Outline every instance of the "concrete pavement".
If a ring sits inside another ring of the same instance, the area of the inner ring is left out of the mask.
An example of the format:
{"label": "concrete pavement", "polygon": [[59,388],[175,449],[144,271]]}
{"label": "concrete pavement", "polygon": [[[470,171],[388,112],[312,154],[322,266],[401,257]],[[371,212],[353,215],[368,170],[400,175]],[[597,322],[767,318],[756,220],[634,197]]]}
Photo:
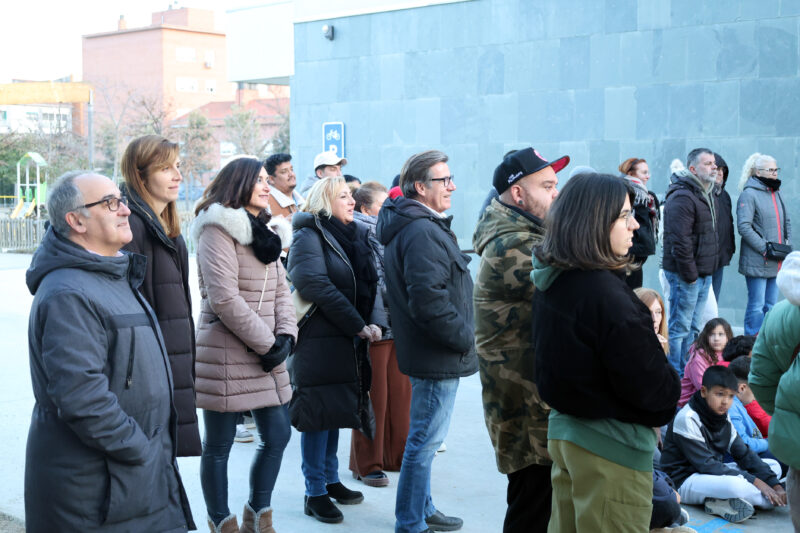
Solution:
{"label": "concrete pavement", "polygon": [[[28,369],[27,342],[27,318],[32,298],[24,284],[24,273],[30,262],[30,255],[0,254],[0,354],[3,364],[0,379],[0,472],[0,532],[21,532],[18,522],[8,521],[3,515],[24,519],[23,483],[26,437],[33,400]],[[438,455],[433,464],[432,492],[435,504],[444,512],[462,517],[465,523],[463,532],[501,532],[505,508],[506,478],[497,472],[493,452],[483,420],[479,377],[473,376],[461,381],[447,444],[449,451]],[[387,488],[367,487],[351,478],[348,468],[350,430],[342,430],[340,434],[339,455],[341,479],[348,487],[365,492],[364,503],[353,506],[340,506],[345,518],[343,523],[336,525],[323,524],[303,514],[303,479],[300,468],[299,434],[295,431],[286,450],[273,497],[275,528],[280,532],[392,532],[394,525],[394,499],[398,473],[388,473],[391,483]],[[786,509],[760,513],[743,524],[729,524],[721,519],[705,515],[699,507],[685,506],[693,518],[690,523],[699,533],[724,532],[755,532],[790,533],[792,529]],[[231,510],[241,516],[242,507],[248,496],[249,464],[257,443],[237,444],[233,448],[229,464],[229,499]],[[199,480],[199,458],[181,458],[179,463],[199,531],[205,530],[205,507]],[[195,301],[199,301],[196,285],[196,273],[192,272],[192,284]]]}

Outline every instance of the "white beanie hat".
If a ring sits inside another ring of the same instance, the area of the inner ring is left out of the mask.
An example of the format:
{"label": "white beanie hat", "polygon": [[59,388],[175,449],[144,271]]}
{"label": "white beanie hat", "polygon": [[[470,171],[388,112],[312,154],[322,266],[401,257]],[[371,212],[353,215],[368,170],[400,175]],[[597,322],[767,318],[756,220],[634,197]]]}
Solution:
{"label": "white beanie hat", "polygon": [[800,252],[795,251],[789,254],[784,260],[778,273],[776,282],[779,289],[785,298],[794,305],[800,305]]}

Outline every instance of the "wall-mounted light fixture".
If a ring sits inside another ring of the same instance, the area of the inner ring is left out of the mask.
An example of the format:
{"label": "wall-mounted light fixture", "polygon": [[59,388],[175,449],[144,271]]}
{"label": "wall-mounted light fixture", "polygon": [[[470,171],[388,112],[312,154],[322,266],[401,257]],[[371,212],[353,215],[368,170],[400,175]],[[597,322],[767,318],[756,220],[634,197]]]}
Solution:
{"label": "wall-mounted light fixture", "polygon": [[326,24],[322,28],[322,32],[325,38],[332,41],[334,38],[334,27],[335,26]]}

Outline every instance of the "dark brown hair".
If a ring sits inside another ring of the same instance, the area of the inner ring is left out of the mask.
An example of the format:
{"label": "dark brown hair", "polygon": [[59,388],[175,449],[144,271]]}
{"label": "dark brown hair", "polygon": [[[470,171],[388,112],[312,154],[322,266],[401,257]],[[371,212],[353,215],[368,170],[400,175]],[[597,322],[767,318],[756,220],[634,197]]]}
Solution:
{"label": "dark brown hair", "polygon": [[716,352],[712,349],[708,340],[710,335],[717,326],[722,326],[729,342],[733,337],[733,333],[730,325],[724,318],[715,318],[708,321],[705,325],[703,329],[698,335],[694,343],[696,354],[703,357],[710,365],[714,365],[718,363]]}
{"label": "dark brown hair", "polygon": [[646,163],[646,159],[633,158],[629,158],[620,164],[618,168],[620,172],[624,175],[632,175],[636,170],[636,166],[642,163]]}
{"label": "dark brown hair", "polygon": [[[126,148],[120,163],[122,173],[128,187],[133,191],[153,209],[153,199],[146,185],[147,179],[151,173],[172,164],[179,157],[179,145],[159,135],[147,135],[131,141]],[[176,201],[170,201],[161,213],[155,212],[158,221],[170,238],[174,238],[181,234],[180,220]]]}
{"label": "dark brown hair", "polygon": [[[263,162],[251,156],[244,156],[235,159],[226,164],[208,186],[195,210],[196,215],[211,205],[215,203],[234,209],[245,208],[249,205],[254,188],[263,167]],[[258,217],[266,222],[270,217],[265,210]]]}
{"label": "dark brown hair", "polygon": [[612,226],[619,217],[626,195],[632,206],[635,193],[627,181],[608,174],[586,173],[571,178],[554,201],[545,220],[546,233],[543,243],[534,249],[535,256],[540,260],[553,266],[569,270],[624,269],[631,268],[630,257],[616,255],[611,247],[610,234]]}
{"label": "dark brown hair", "polygon": [[418,196],[415,186],[415,182],[420,182],[426,187],[431,187],[431,179],[430,170],[435,164],[448,162],[448,156],[444,153],[438,150],[429,150],[411,156],[404,164],[401,170],[399,185],[405,197],[412,199]]}
{"label": "dark brown hair", "polygon": [[375,201],[378,192],[388,193],[387,188],[378,182],[371,181],[363,184],[358,188],[352,192],[353,197],[356,203],[354,209],[358,212],[362,212],[362,207],[369,209]]}

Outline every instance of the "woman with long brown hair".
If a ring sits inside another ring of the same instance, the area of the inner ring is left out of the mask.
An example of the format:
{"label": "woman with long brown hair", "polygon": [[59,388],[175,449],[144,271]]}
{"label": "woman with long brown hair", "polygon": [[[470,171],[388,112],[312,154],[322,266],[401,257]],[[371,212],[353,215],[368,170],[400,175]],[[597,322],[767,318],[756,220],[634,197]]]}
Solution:
{"label": "woman with long brown hair", "polygon": [[127,197],[131,214],[128,219],[134,239],[125,246],[126,250],[144,255],[148,258],[144,281],[139,289],[157,315],[169,358],[173,378],[174,402],[178,415],[177,456],[197,456],[202,453],[195,404],[194,377],[195,348],[191,298],[188,282],[189,271],[187,247],[181,233],[180,220],[177,207],[178,191],[182,179],[178,144],[158,135],[150,135],[136,138],[127,146],[120,163],[125,182],[121,187],[121,193]]}
{"label": "woman with long brown hair", "polygon": [[[287,405],[293,394],[285,361],[295,346],[297,331],[296,316],[280,255],[285,243],[268,225],[269,188],[266,170],[258,159],[245,156],[229,162],[209,185],[196,209],[197,216],[192,225],[191,236],[197,247],[198,275],[202,300],[197,335],[197,404],[203,411],[205,431],[200,469],[201,483],[208,513],[208,523],[212,533],[273,533],[271,498],[284,451],[291,434]],[[234,440],[239,412],[251,411],[261,441],[254,455],[250,472],[250,497],[244,505],[242,529],[238,529],[236,516],[228,508],[227,462]]]}

